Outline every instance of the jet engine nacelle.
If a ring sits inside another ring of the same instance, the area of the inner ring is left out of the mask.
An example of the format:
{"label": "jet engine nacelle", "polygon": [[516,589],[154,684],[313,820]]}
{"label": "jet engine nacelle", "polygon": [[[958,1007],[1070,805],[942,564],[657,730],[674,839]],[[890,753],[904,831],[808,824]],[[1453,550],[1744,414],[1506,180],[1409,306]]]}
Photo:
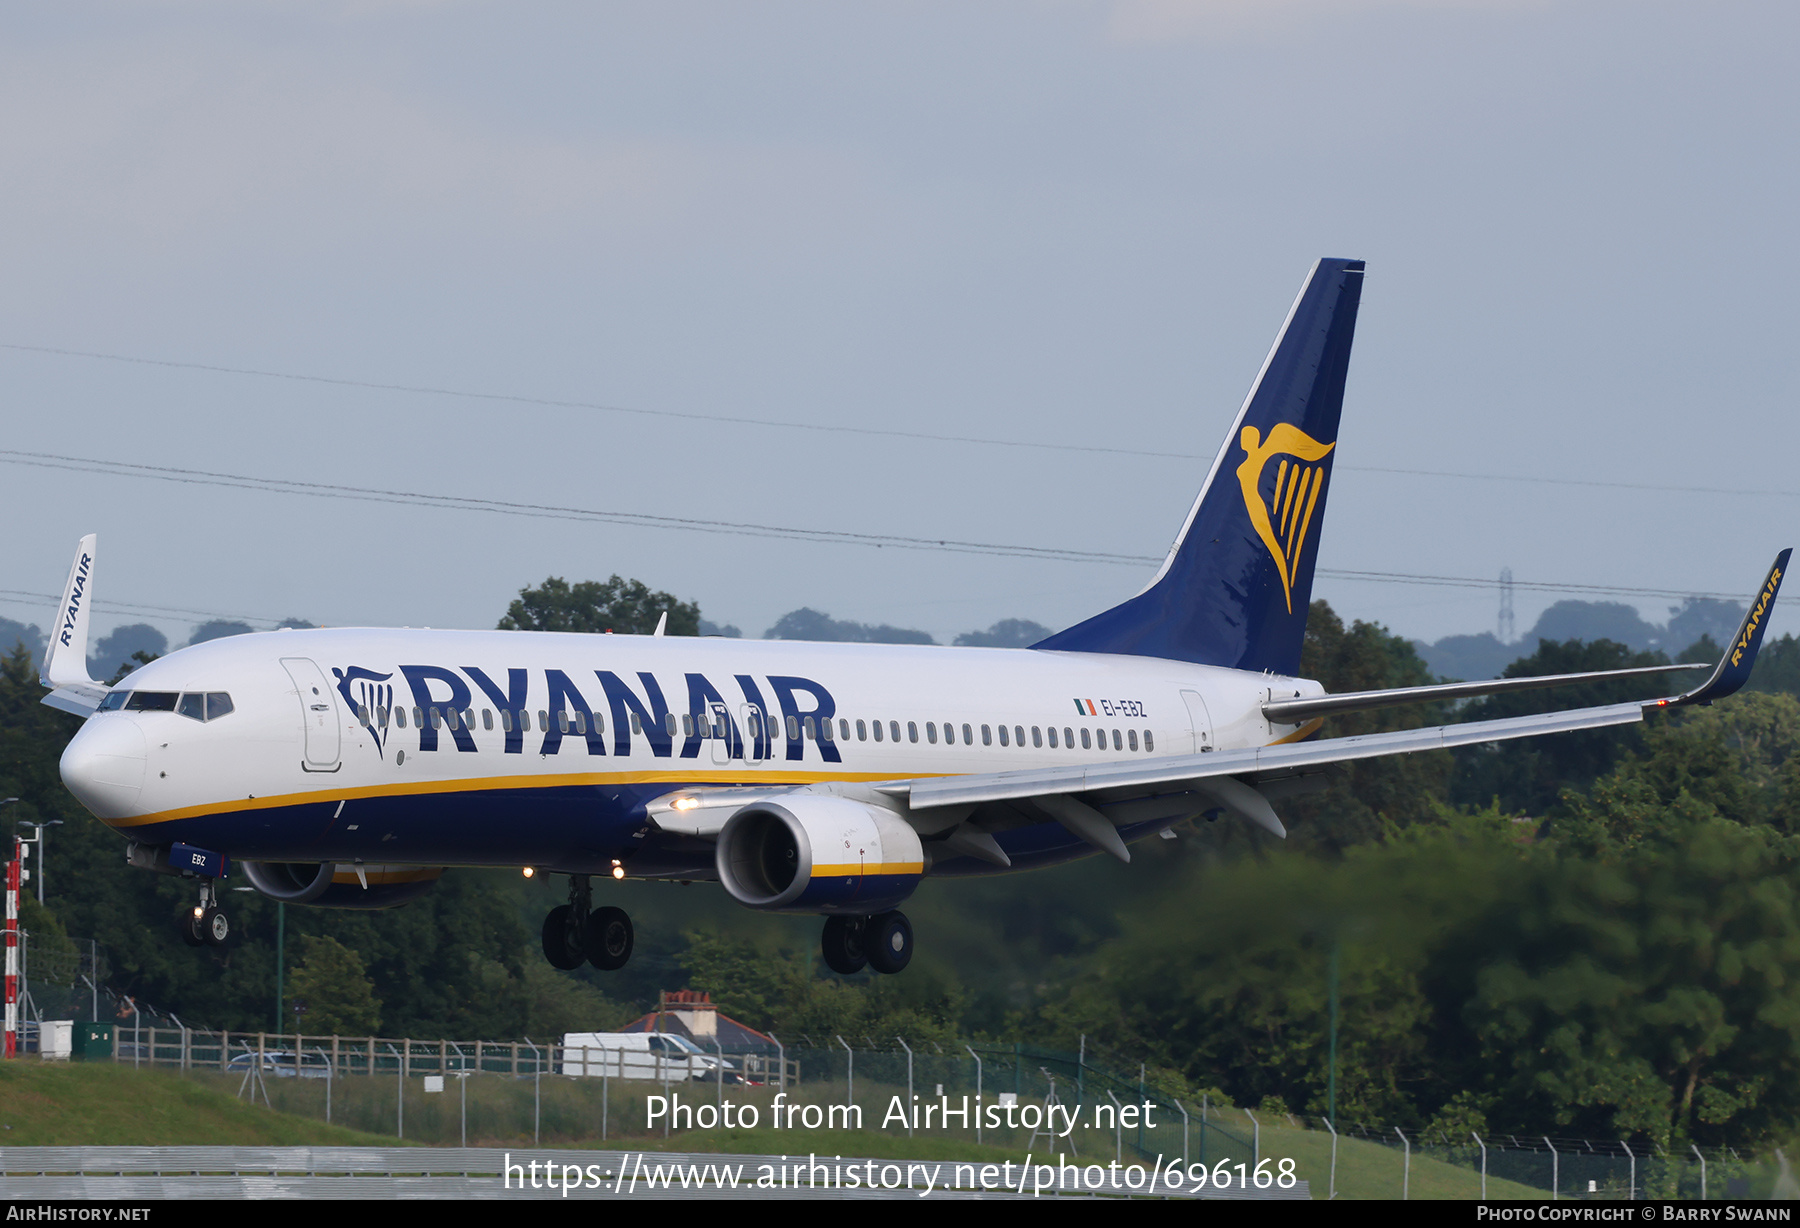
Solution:
{"label": "jet engine nacelle", "polygon": [[244,862],[239,864],[254,888],[264,896],[281,902],[329,908],[374,910],[395,907],[408,903],[431,889],[443,872],[443,867],[394,866],[329,863]]}
{"label": "jet engine nacelle", "polygon": [[906,822],[885,809],[829,795],[793,795],[751,804],[733,814],[721,828],[716,849],[716,864],[722,884],[737,902],[759,910],[813,913],[867,914],[891,908],[913,892],[926,869],[920,837]]}

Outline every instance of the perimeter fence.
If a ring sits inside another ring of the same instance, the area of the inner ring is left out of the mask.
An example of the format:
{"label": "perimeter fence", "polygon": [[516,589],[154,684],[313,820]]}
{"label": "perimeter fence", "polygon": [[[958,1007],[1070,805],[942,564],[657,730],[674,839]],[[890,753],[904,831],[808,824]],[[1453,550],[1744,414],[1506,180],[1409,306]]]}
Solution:
{"label": "perimeter fence", "polygon": [[763,1149],[854,1153],[870,1143],[843,1130],[940,1138],[1042,1161],[1149,1167],[1176,1163],[1243,1181],[1290,1172],[1309,1182],[1315,1197],[1595,1199],[1800,1197],[1784,1156],[1742,1156],[1728,1148],[1673,1152],[1642,1142],[1471,1133],[1464,1138],[1294,1116],[1178,1096],[1141,1070],[1136,1079],[1099,1065],[1089,1055],[1023,1044],[907,1042],[838,1037],[773,1038],[766,1052],[732,1052],[714,1040],[645,1035],[642,1048],[569,1047],[547,1040],[487,1042],[210,1031],[137,1022],[115,1026],[106,1056],[121,1064],[172,1071],[255,1103],[374,1134],[436,1145],[548,1145],[685,1139],[689,1147],[761,1130]]}
{"label": "perimeter fence", "polygon": [[1433,1161],[1480,1173],[1484,1190],[1499,1191],[1513,1187],[1538,1191],[1553,1199],[1602,1200],[1800,1198],[1800,1189],[1781,1150],[1766,1157],[1745,1156],[1730,1148],[1671,1150],[1647,1141],[1580,1139],[1473,1132],[1458,1138],[1438,1132],[1409,1136],[1397,1128],[1347,1124],[1339,1127],[1343,1136],[1401,1153],[1402,1161]]}
{"label": "perimeter fence", "polygon": [[1082,1061],[1078,1055],[1024,1045],[900,1043],[891,1049],[852,1046],[840,1038],[774,1040],[769,1052],[733,1052],[712,1041],[643,1035],[644,1048],[566,1046],[552,1041],[461,1041],[209,1031],[188,1028],[120,1025],[103,1056],[124,1065],[173,1071],[267,1106],[362,1130],[431,1143],[608,1140],[675,1135],[686,1130],[784,1130],[819,1143],[808,1131],[857,1130],[938,1137],[1093,1162],[1229,1165],[1253,1176],[1258,1161],[1252,1132],[1233,1119]]}

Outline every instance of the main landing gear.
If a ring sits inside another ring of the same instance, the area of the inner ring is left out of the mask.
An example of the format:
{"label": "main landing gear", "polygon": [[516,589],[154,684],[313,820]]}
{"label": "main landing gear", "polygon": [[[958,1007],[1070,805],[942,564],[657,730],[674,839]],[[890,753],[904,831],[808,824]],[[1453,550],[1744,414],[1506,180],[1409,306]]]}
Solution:
{"label": "main landing gear", "polygon": [[542,945],[546,960],[560,970],[574,970],[585,961],[604,971],[619,970],[630,960],[634,941],[633,928],[627,912],[616,907],[592,908],[590,878],[586,875],[571,875],[570,903],[553,908],[545,919],[542,931]]}
{"label": "main landing gear", "polygon": [[828,967],[843,975],[855,974],[867,966],[883,974],[897,974],[907,966],[913,954],[913,932],[909,921],[903,912],[889,911],[868,916],[832,916],[825,920],[822,937],[822,953]]}
{"label": "main landing gear", "polygon": [[182,912],[177,918],[177,929],[184,942],[193,948],[205,945],[222,946],[230,934],[230,925],[226,914],[218,907],[215,881],[203,881],[200,885],[200,903]]}

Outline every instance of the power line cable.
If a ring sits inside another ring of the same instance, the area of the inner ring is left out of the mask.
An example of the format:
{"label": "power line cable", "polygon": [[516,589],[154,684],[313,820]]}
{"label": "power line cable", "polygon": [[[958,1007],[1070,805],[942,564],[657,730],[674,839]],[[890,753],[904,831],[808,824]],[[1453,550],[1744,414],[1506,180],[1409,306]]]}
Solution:
{"label": "power line cable", "polygon": [[0,349],[98,359],[123,363],[260,377],[381,391],[442,396],[472,400],[588,410],[647,417],[859,435],[1089,453],[1106,453],[1158,458],[1201,459],[1183,454],[1092,445],[945,435],[941,433],[806,422],[615,405],[607,403],[461,390],[425,385],[391,383],[146,358],[58,348],[0,343]]}
{"label": "power line cable", "polygon": [[1503,590],[1509,583],[1512,588],[1554,593],[1578,592],[1599,595],[1631,596],[1679,599],[1689,597],[1719,599],[1743,603],[1744,594],[1735,594],[1652,588],[1571,583],[1541,582],[1418,574],[1316,568],[1317,576],[1343,580],[1409,584],[1426,586],[1470,587]]}
{"label": "power line cable", "polygon": [[[136,603],[96,600],[92,608],[98,612],[118,613],[156,617],[176,615],[252,623],[266,623],[273,627],[281,620],[266,616],[231,614],[214,611]],[[15,605],[40,602],[53,610],[60,600],[59,595],[25,590],[0,589],[0,601]]]}
{"label": "power line cable", "polygon": [[0,449],[0,462],[35,467],[155,479],[182,484],[216,486],[279,493],[494,513],[539,518],[628,525],[769,538],[1005,556],[1060,561],[1136,565],[1161,562],[1159,557],[1005,544],[740,523],[708,519],[550,505],[269,478],[43,453]]}
{"label": "power line cable", "polygon": [[[322,498],[337,498],[517,516],[828,543],[979,554],[1063,562],[1139,565],[1160,563],[1162,558],[1115,553],[766,525],[747,525],[715,520],[546,505],[300,481],[13,450],[0,450],[0,463],[167,481],[179,484],[212,486]],[[1321,568],[1315,574],[1330,579],[1432,586],[1491,588],[1501,585],[1498,579]],[[1738,601],[1742,595],[1656,588],[1525,581],[1514,581],[1516,587],[1534,591],[1665,598],[1706,597]]]}
{"label": "power line cable", "polygon": [[[602,412],[647,417],[936,442],[1191,461],[1211,459],[1200,454],[1099,445],[955,435],[930,432],[624,406],[610,403],[461,390],[435,386],[384,382],[142,357],[55,347],[0,343],[0,349],[130,364],[383,391]],[[1696,494],[1800,498],[1800,491],[1675,485],[1650,482],[1631,482],[1339,464],[1337,470],[1452,479]]]}

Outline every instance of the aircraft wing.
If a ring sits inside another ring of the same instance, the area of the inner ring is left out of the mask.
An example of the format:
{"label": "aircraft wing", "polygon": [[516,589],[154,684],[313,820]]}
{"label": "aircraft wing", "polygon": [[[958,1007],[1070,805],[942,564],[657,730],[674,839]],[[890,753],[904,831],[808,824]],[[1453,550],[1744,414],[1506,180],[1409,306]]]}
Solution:
{"label": "aircraft wing", "polygon": [[[1642,721],[1645,710],[1672,702],[1655,700],[1538,715],[1271,746],[1130,761],[882,782],[866,787],[904,805],[918,819],[935,810],[958,815],[946,826],[955,827],[975,808],[998,802],[1026,803],[1104,851],[1129,862],[1129,854],[1114,825],[1164,817],[1172,822],[1207,809],[1223,808],[1285,838],[1286,832],[1262,786],[1336,763]],[[814,791],[819,785],[767,788],[682,789],[652,803],[647,809],[660,830],[711,840],[716,838],[727,820],[742,807],[785,794]],[[969,829],[960,850],[1003,865],[1009,862],[988,833]]]}
{"label": "aircraft wing", "polygon": [[[1098,848],[1130,860],[1112,825],[1154,817],[1180,818],[1182,808],[1224,808],[1280,836],[1287,834],[1261,786],[1341,762],[1640,722],[1647,710],[1709,703],[1741,689],[1751,673],[1791,551],[1781,551],[1753,599],[1738,632],[1705,684],[1675,697],[1545,714],[1154,759],[913,780],[878,786],[879,792],[905,801],[913,811],[1020,801],[1035,806]],[[1173,805],[1147,810],[1139,804],[1166,797]],[[1383,706],[1364,693],[1360,707]]]}
{"label": "aircraft wing", "polygon": [[[1149,761],[1105,763],[1013,772],[931,778],[878,786],[880,792],[904,799],[915,809],[1104,792],[1112,802],[1170,792],[1238,793],[1222,780],[1254,788],[1237,778],[1277,777],[1304,769],[1367,758],[1440,749],[1642,721],[1645,709],[1670,702],[1662,700],[1620,704],[1555,713],[1355,736],[1310,742],[1157,758]],[[1246,814],[1267,827],[1274,815]],[[1240,809],[1219,796],[1226,809]]]}
{"label": "aircraft wing", "polygon": [[[1791,550],[1783,550],[1777,558],[1722,659],[1702,686],[1672,697],[1493,720],[1158,758],[897,780],[861,786],[905,805],[916,820],[946,814],[950,848],[1002,865],[1010,863],[988,830],[963,822],[980,808],[1002,802],[1040,812],[1103,851],[1128,861],[1129,853],[1117,832],[1117,824],[1175,820],[1220,807],[1284,837],[1287,832],[1270,803],[1299,777],[1315,775],[1336,763],[1641,722],[1648,710],[1706,704],[1737,691],[1749,678]],[[650,805],[651,818],[664,830],[711,840],[740,807],[784,793],[840,789],[834,785],[680,790]],[[1448,688],[1410,688],[1396,691],[1356,693],[1342,711],[1384,707],[1390,694],[1396,703],[1437,697]],[[1662,671],[1658,668],[1516,681],[1524,686]],[[1329,696],[1302,701],[1326,716],[1334,710]]]}
{"label": "aircraft wing", "polygon": [[101,684],[83,684],[79,682],[57,687],[39,701],[45,705],[83,717],[93,714],[111,689]]}

